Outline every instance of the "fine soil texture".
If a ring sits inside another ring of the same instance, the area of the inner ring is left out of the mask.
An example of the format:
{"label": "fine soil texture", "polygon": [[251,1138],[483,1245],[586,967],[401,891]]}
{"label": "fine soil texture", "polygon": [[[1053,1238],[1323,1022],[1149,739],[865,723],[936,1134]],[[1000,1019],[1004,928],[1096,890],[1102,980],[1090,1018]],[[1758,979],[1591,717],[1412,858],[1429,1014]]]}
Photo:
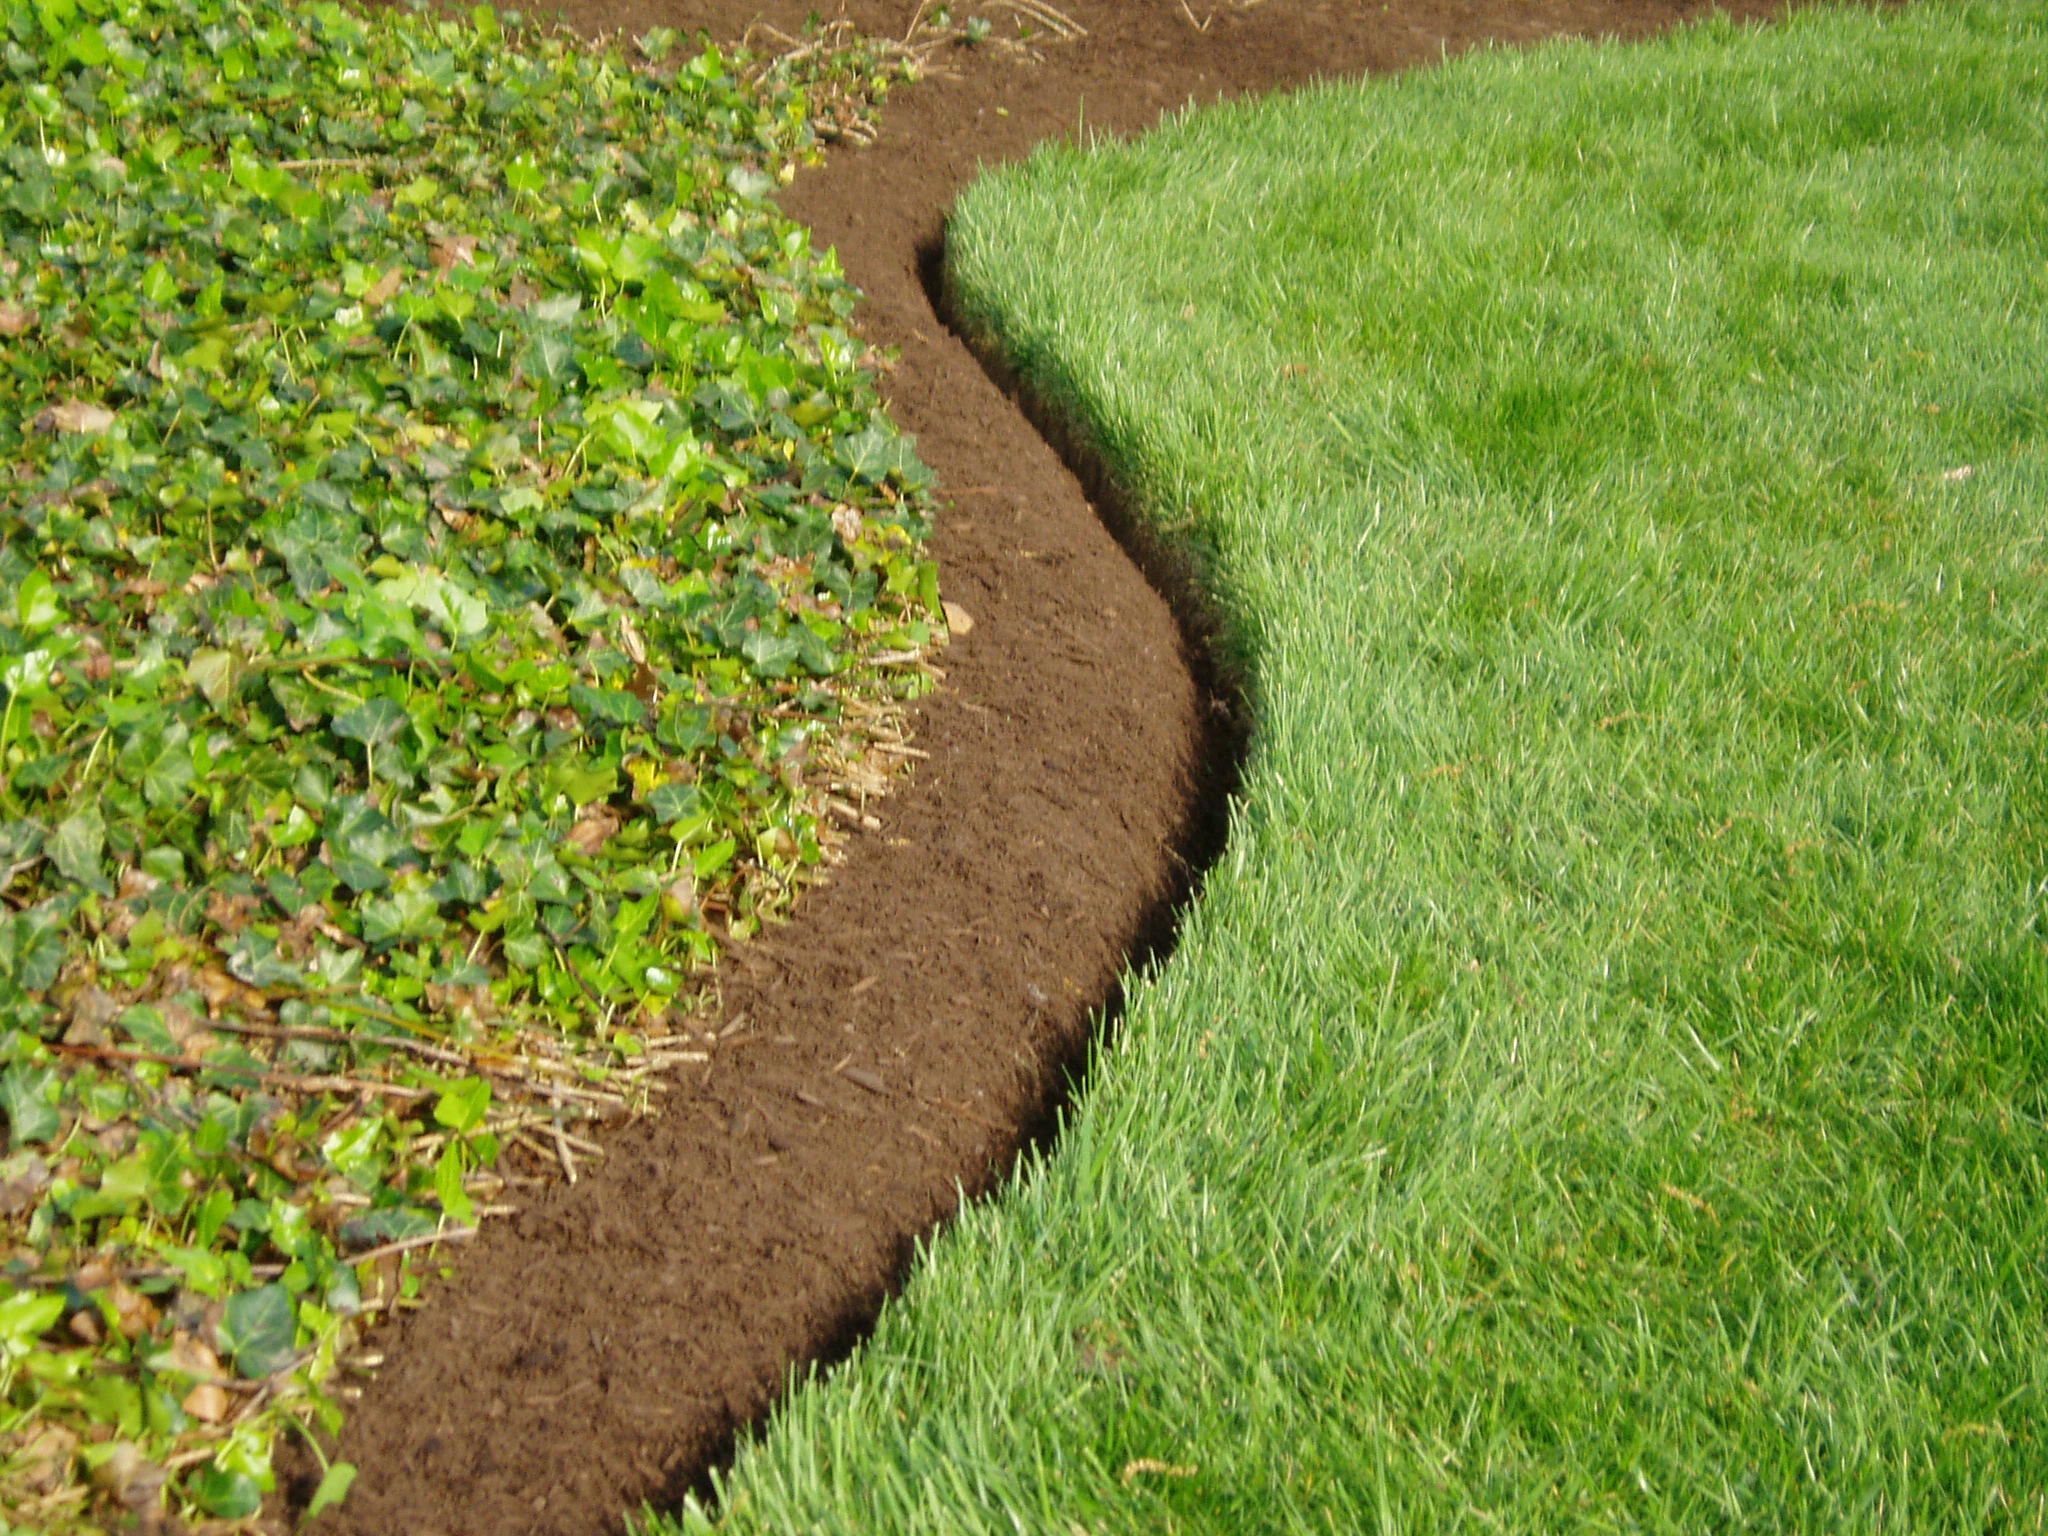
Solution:
{"label": "fine soil texture", "polygon": [[[1045,1131],[1128,958],[1155,951],[1217,830],[1233,772],[1234,708],[1216,693],[1176,612],[1110,534],[1074,474],[939,317],[931,300],[948,205],[974,174],[1055,134],[1135,132],[1189,102],[1429,63],[1476,44],[1588,33],[1643,34],[1706,10],[1682,0],[1069,0],[1059,8],[1086,36],[1040,44],[1036,60],[992,47],[951,49],[930,77],[893,95],[875,145],[836,149],[783,198],[865,292],[864,334],[902,356],[886,385],[893,414],[935,470],[949,503],[935,541],[946,597],[973,621],[943,656],[944,684],[917,709],[915,771],[790,924],[727,957],[720,1047],[666,1096],[662,1114],[619,1131],[602,1161],[481,1232],[459,1260],[458,1278],[379,1336],[387,1361],[356,1402],[333,1453],[360,1468],[352,1494],[316,1528],[359,1536],[587,1536],[620,1530],[623,1511],[678,1501],[771,1406],[795,1367],[844,1356],[901,1278],[918,1240],[1003,1175],[1023,1145]],[[812,0],[570,0],[565,19],[585,32],[671,27],[734,43],[759,21],[796,36],[813,9],[886,37],[907,34],[916,0],[850,0],[837,12]],[[319,1469],[305,1455],[284,1467],[287,1503],[308,1497]],[[1743,0],[1720,8],[1761,17],[1777,7]],[[1012,10],[979,6],[1008,33]]]}

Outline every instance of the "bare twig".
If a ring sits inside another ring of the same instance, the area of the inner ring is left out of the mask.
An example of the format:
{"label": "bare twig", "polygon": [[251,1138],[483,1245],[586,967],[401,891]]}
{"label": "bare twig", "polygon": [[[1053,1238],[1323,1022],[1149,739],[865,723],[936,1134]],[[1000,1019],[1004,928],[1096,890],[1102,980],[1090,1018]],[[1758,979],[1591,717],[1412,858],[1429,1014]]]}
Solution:
{"label": "bare twig", "polygon": [[1036,21],[1063,41],[1071,41],[1088,36],[1086,30],[1071,18],[1040,0],[982,0],[986,4],[1000,6],[1016,11]]}
{"label": "bare twig", "polygon": [[491,1066],[461,1053],[405,1037],[371,1036],[312,1026],[265,1026],[212,1019],[206,1027],[218,1031],[250,1036],[324,1043],[388,1046],[440,1063],[491,1071]]}
{"label": "bare twig", "polygon": [[[578,1176],[566,1133],[558,1122],[551,1122],[549,1127],[558,1159],[568,1182],[572,1186],[576,1184]],[[551,1096],[559,1108],[559,1085],[551,1085]]]}
{"label": "bare twig", "polygon": [[442,1242],[465,1241],[475,1236],[477,1229],[473,1227],[455,1227],[390,1242],[349,1257],[344,1262],[354,1266],[370,1263],[389,1257]]}
{"label": "bare twig", "polygon": [[213,1072],[254,1081],[263,1087],[306,1093],[373,1094],[416,1101],[433,1097],[433,1091],[336,1075],[307,1075],[257,1071],[239,1066],[153,1052],[123,1050],[118,1048],[56,1043],[48,1047],[59,1054],[95,1060],[110,1064],[159,1064],[183,1073]]}

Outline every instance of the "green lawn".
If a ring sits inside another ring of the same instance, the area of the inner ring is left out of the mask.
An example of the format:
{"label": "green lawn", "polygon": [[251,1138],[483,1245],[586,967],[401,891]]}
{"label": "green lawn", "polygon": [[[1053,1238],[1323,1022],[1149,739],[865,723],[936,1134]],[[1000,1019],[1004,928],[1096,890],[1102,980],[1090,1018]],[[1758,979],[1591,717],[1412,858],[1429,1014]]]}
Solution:
{"label": "green lawn", "polygon": [[1138,981],[1054,1152],[940,1238],[870,1343],[826,1383],[800,1390],[722,1485],[728,1532],[2039,1530],[2048,1522],[2048,1141],[2048,5],[1935,3],[1892,12],[1817,10],[1762,33],[1716,24],[1644,46],[1561,46],[1190,116],[1129,147],[1050,151],[974,190],[951,230],[958,302],[1039,390],[1084,423],[1152,518],[1197,556],[1255,710],[1257,735],[1229,847],[1163,969]]}

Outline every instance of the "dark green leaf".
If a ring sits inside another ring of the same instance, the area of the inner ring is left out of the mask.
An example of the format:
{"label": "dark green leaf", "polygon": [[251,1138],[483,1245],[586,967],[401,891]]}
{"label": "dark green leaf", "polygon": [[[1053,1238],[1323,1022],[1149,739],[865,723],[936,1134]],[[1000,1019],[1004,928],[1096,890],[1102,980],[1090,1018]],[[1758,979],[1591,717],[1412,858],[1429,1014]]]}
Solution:
{"label": "dark green leaf", "polygon": [[196,774],[190,748],[190,733],[183,723],[174,719],[166,724],[146,726],[135,733],[117,756],[115,767],[126,782],[140,785],[149,805],[159,807],[173,806],[187,797]]}
{"label": "dark green leaf", "polygon": [[405,727],[408,720],[404,710],[388,698],[377,697],[333,717],[332,728],[339,735],[373,747],[393,740]]}
{"label": "dark green leaf", "polygon": [[243,1376],[255,1379],[271,1375],[290,1366],[296,1358],[296,1317],[291,1295],[281,1284],[270,1284],[235,1294],[226,1302],[219,1330],[223,1347]]}
{"label": "dark green leaf", "polygon": [[102,891],[111,891],[112,887],[104,878],[100,862],[105,841],[105,824],[98,807],[88,805],[58,824],[53,831],[44,850],[62,875],[74,881]]}
{"label": "dark green leaf", "polygon": [[58,1078],[52,1067],[17,1064],[0,1073],[0,1109],[4,1109],[9,1122],[11,1147],[47,1142],[61,1128],[62,1118],[56,1106]]}
{"label": "dark green leaf", "polygon": [[262,1489],[253,1479],[241,1472],[209,1465],[188,1482],[194,1500],[209,1513],[225,1519],[238,1520],[256,1514],[262,1505]]}

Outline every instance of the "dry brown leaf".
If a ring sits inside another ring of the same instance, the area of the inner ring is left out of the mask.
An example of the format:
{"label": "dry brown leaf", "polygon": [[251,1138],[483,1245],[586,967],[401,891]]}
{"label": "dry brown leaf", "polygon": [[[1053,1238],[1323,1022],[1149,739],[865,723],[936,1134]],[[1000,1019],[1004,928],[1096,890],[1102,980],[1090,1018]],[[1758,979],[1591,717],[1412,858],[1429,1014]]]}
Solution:
{"label": "dry brown leaf", "polygon": [[0,1182],[0,1217],[11,1217],[31,1209],[40,1199],[51,1178],[49,1165],[41,1156],[28,1152],[16,1164],[13,1176]]}
{"label": "dry brown leaf", "polygon": [[106,432],[114,423],[117,417],[112,410],[95,403],[72,399],[43,409],[33,420],[34,427],[41,431],[91,435]]}
{"label": "dry brown leaf", "polygon": [[[264,992],[233,977],[217,964],[209,964],[200,968],[191,978],[206,1002],[209,1017],[219,1017],[223,1012],[233,1009],[257,1018],[267,1018],[271,1012],[269,1000]],[[209,916],[218,911],[224,915],[243,916],[239,898],[223,898],[217,892],[209,904]],[[224,921],[220,925],[225,932],[239,932],[239,923]]]}
{"label": "dry brown leaf", "polygon": [[474,265],[478,237],[472,235],[445,237],[434,242],[431,248],[431,258],[435,267],[444,275],[458,265]]}
{"label": "dry brown leaf", "polygon": [[72,1274],[71,1281],[72,1287],[83,1294],[104,1288],[115,1281],[117,1273],[111,1259],[103,1255],[96,1255],[84,1263]]}
{"label": "dry brown leaf", "polygon": [[965,636],[973,630],[975,621],[964,607],[950,601],[943,601],[942,606],[949,631],[956,636]]}
{"label": "dry brown leaf", "polygon": [[23,335],[36,323],[36,316],[12,303],[0,303],[0,335],[11,338]]}
{"label": "dry brown leaf", "polygon": [[619,629],[623,647],[631,660],[639,667],[645,667],[648,653],[644,642],[632,620],[631,615],[622,611],[619,615]]}
{"label": "dry brown leaf", "polygon": [[686,869],[677,876],[663,891],[665,911],[672,921],[683,922],[697,911],[697,897],[696,884],[693,873]]}
{"label": "dry brown leaf", "polygon": [[131,1340],[141,1337],[153,1328],[159,1316],[159,1310],[154,1302],[122,1281],[116,1279],[110,1293],[116,1311],[117,1323],[123,1335]]}
{"label": "dry brown leaf", "polygon": [[180,1373],[204,1380],[224,1379],[225,1374],[215,1351],[187,1330],[179,1329],[174,1332],[168,1353],[170,1367]]}
{"label": "dry brown leaf", "polygon": [[567,841],[586,855],[594,856],[618,828],[620,824],[619,818],[606,806],[594,805],[584,811],[567,835]]}
{"label": "dry brown leaf", "polygon": [[[255,920],[260,906],[253,895],[230,895],[225,891],[214,891],[207,896],[207,922],[232,934],[239,934]],[[207,987],[207,981],[201,981],[201,987]],[[206,998],[211,1002],[211,988]]]}
{"label": "dry brown leaf", "polygon": [[48,1493],[69,1482],[72,1462],[80,1442],[76,1434],[60,1425],[46,1424],[13,1452],[11,1458],[30,1490],[39,1493]]}
{"label": "dry brown leaf", "polygon": [[389,302],[397,293],[403,282],[403,272],[395,267],[386,271],[363,293],[361,301],[365,309],[375,309]]}
{"label": "dry brown leaf", "polygon": [[92,1482],[131,1512],[140,1512],[156,1504],[167,1479],[165,1469],[147,1459],[133,1443],[123,1441],[116,1444],[111,1454],[93,1473]]}
{"label": "dry brown leaf", "polygon": [[181,1050],[189,1054],[199,1054],[219,1043],[219,1038],[210,1028],[206,1027],[192,1010],[173,996],[158,1005],[167,1029]]}
{"label": "dry brown leaf", "polygon": [[211,1382],[204,1382],[193,1387],[182,1400],[181,1406],[189,1416],[210,1424],[220,1422],[230,1412],[231,1400],[223,1387]]}
{"label": "dry brown leaf", "polygon": [[64,1001],[71,1017],[63,1037],[65,1044],[99,1046],[109,1044],[112,1039],[110,1027],[122,1010],[122,1004],[104,990],[93,985],[78,986]]}
{"label": "dry brown leaf", "polygon": [[142,900],[159,888],[162,881],[135,866],[125,866],[120,873],[117,888],[117,895],[122,901]]}

